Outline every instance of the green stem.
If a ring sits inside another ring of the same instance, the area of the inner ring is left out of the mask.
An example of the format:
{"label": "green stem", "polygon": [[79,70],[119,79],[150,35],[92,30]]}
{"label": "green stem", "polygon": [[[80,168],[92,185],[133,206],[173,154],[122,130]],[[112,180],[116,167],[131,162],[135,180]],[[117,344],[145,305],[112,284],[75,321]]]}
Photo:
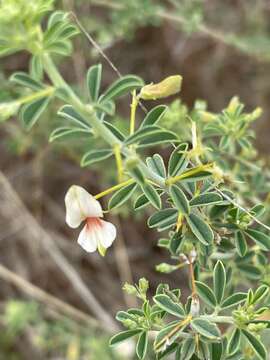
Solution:
{"label": "green stem", "polygon": [[132,94],[131,114],[130,117],[130,135],[134,134],[135,128],[136,110],[138,105],[138,100],[136,94],[136,90],[134,90]]}
{"label": "green stem", "polygon": [[122,187],[130,185],[136,181],[132,179],[128,179],[130,180],[125,181],[107,189],[98,194],[94,196],[96,200],[97,199],[98,199],[113,192],[122,188]]}
{"label": "green stem", "polygon": [[122,144],[119,140],[97,117],[93,106],[89,105],[83,104],[79,98],[65,81],[62,77],[49,55],[45,54],[43,57],[44,66],[47,73],[49,77],[52,82],[56,87],[61,88],[65,90],[69,98],[71,104],[78,112],[82,116],[88,119],[91,125],[99,134],[99,135],[103,137],[105,141],[111,145],[112,147],[117,144]]}
{"label": "green stem", "polygon": [[47,88],[37,92],[31,94],[18,99],[15,102],[21,105],[25,104],[32,101],[45,97],[52,95],[55,90],[53,87],[47,87]]}
{"label": "green stem", "polygon": [[[121,152],[125,157],[129,157],[134,156],[134,151],[124,147],[124,145],[100,120],[96,115],[94,107],[91,105],[82,103],[79,98],[65,81],[59,72],[52,60],[48,54],[43,54],[43,61],[45,70],[48,76],[55,87],[64,89],[69,97],[70,104],[77,110],[80,115],[88,120],[90,124],[98,133],[112,148],[116,145],[119,145]],[[140,168],[149,180],[151,180],[156,184],[162,188],[165,188],[165,181],[161,177],[157,175],[146,166],[143,161],[139,159],[138,162]]]}

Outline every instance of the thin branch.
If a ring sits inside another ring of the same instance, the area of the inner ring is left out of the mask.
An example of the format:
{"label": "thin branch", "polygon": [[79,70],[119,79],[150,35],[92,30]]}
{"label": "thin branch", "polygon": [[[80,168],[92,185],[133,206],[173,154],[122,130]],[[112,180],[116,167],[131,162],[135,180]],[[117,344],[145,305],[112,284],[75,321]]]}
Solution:
{"label": "thin branch", "polygon": [[[70,12],[70,14],[74,19],[77,25],[81,31],[85,36],[90,43],[106,61],[113,70],[117,75],[119,78],[123,77],[123,76],[116,66],[112,61],[106,54],[100,46],[94,39],[87,31],[81,23],[78,18],[74,12]],[[141,109],[146,113],[147,113],[147,110],[143,104],[139,101],[138,102],[138,103]]]}
{"label": "thin branch", "polygon": [[260,225],[269,231],[270,231],[270,226],[267,225],[260,220],[255,216],[248,210],[246,209],[228,196],[219,189],[216,187],[215,186],[215,190],[222,196],[232,204],[238,208],[242,211],[244,212],[258,224]]}
{"label": "thin branch", "polygon": [[33,216],[27,209],[17,194],[12,187],[8,180],[2,172],[0,172],[0,182],[3,194],[8,197],[9,197],[11,202],[16,209],[20,210],[20,214],[23,214],[25,224],[27,224],[27,229],[29,233],[29,236],[39,240],[56,264],[62,271],[68,279],[80,297],[88,307],[97,317],[101,321],[109,328],[113,330],[118,329],[110,314],[103,308],[94,295],[87,287],[76,270],[74,268],[67,260],[51,237],[46,233]]}
{"label": "thin branch", "polygon": [[48,306],[53,308],[63,314],[70,317],[79,322],[83,322],[87,325],[96,328],[102,328],[106,330],[106,331],[110,331],[110,329],[106,328],[103,323],[99,322],[87,314],[67,303],[57,298],[36,286],[32,284],[4,266],[0,264],[0,278],[5,281],[15,286],[25,293],[29,296],[43,303]]}

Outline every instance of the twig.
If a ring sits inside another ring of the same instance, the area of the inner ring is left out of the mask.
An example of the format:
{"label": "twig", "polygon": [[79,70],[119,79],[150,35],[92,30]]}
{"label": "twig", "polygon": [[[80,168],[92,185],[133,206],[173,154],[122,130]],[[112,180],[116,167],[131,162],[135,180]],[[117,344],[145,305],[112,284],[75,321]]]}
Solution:
{"label": "twig", "polygon": [[112,319],[110,315],[101,305],[97,300],[92,292],[87,287],[82,280],[80,276],[74,268],[68,261],[54,242],[38,223],[31,213],[27,209],[17,194],[13,189],[8,180],[2,172],[0,172],[0,182],[3,193],[10,198],[12,204],[24,216],[24,221],[27,226],[30,238],[32,237],[39,240],[47,251],[56,264],[62,271],[68,279],[80,297],[88,307],[97,317],[101,321],[109,328],[113,330],[117,330],[117,325]]}
{"label": "twig", "polygon": [[[94,39],[86,30],[81,23],[74,12],[71,11],[70,14],[74,19],[78,27],[85,36],[90,43],[106,61],[109,65],[112,68],[119,78],[123,77],[123,76],[116,66],[106,54],[96,41]],[[147,113],[147,110],[143,104],[139,101],[138,102],[138,103],[141,109],[146,113]]]}
{"label": "twig", "polygon": [[242,211],[244,212],[258,224],[260,225],[269,231],[270,231],[270,226],[267,225],[260,220],[249,211],[240,205],[224,193],[219,189],[216,187],[215,186],[215,190],[222,196],[232,204],[238,208]]}
{"label": "twig", "polygon": [[99,322],[87,314],[67,303],[59,299],[48,293],[36,286],[32,284],[4,266],[0,264],[0,278],[9,283],[10,283],[18,288],[29,296],[43,303],[48,306],[52,307],[58,311],[73,318],[75,320],[80,322],[84,322],[85,324],[95,328],[104,328],[106,331],[110,331],[110,329],[106,328],[103,323]]}
{"label": "twig", "polygon": [[[269,61],[269,56],[263,56],[243,48],[243,45],[241,48],[240,44],[236,44],[231,38],[235,35],[232,33],[226,34],[220,30],[209,27],[207,24],[201,23],[203,24],[198,24],[197,31],[206,36],[212,39],[225,45],[233,47],[238,50],[250,56],[259,61]],[[183,26],[187,23],[189,19],[187,19],[183,16],[178,13],[176,14],[171,11],[159,10],[152,16],[156,16],[164,20],[168,20],[172,22],[177,23]],[[108,0],[93,0],[93,5],[97,6],[106,7],[113,10],[120,11],[124,9],[125,5],[116,3]],[[239,38],[240,42],[243,39]]]}

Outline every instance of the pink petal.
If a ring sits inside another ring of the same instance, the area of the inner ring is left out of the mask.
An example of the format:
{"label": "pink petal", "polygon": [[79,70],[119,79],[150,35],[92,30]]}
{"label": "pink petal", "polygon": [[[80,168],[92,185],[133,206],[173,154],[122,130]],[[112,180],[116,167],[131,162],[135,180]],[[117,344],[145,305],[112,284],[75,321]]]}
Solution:
{"label": "pink petal", "polygon": [[[101,246],[106,249],[107,248],[111,245],[114,240],[116,236],[116,229],[114,225],[110,223],[100,219],[91,217],[92,218],[87,218],[87,223],[85,227],[84,226],[85,232],[84,236],[83,234],[84,244],[84,250],[85,248],[85,243],[91,243],[91,248],[93,248],[95,243],[95,250],[98,246],[102,245]],[[82,246],[81,240],[79,243]]]}

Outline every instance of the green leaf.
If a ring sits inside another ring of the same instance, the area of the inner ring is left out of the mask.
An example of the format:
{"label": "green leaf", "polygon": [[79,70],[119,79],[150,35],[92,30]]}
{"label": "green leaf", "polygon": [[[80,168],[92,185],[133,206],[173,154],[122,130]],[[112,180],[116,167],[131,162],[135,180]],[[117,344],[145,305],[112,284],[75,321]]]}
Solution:
{"label": "green leaf", "polygon": [[166,176],[166,171],[163,159],[159,154],[155,154],[151,157],[148,157],[146,160],[147,166],[155,173],[159,176],[163,178],[167,177]]}
{"label": "green leaf", "polygon": [[175,149],[172,153],[169,160],[168,169],[169,176],[175,176],[185,169],[188,163],[187,155],[186,153],[188,149],[188,143],[183,143],[178,146]]}
{"label": "green leaf", "polygon": [[175,232],[171,238],[169,244],[169,250],[170,250],[172,254],[176,255],[179,254],[179,253],[182,248],[181,243],[182,245],[182,240],[184,240],[184,238],[181,232]]}
{"label": "green leaf", "polygon": [[122,132],[121,132],[114,126],[110,123],[105,121],[103,123],[106,127],[110,129],[111,131],[120,141],[124,141],[125,137]]}
{"label": "green leaf", "polygon": [[179,304],[175,302],[168,296],[164,294],[161,294],[154,296],[153,300],[160,308],[164,310],[170,314],[175,316],[181,318],[185,317],[185,312],[182,306],[182,305]]}
{"label": "green leaf", "polygon": [[23,107],[21,111],[21,118],[24,125],[27,130],[30,130],[40,117],[47,107],[50,101],[50,97],[44,97],[39,99],[25,105]]}
{"label": "green leaf", "polygon": [[176,351],[179,345],[175,342],[173,342],[170,346],[169,344],[165,351],[161,352],[157,354],[157,360],[160,360],[166,357],[170,354]]}
{"label": "green leaf", "polygon": [[126,75],[115,81],[105,92],[100,99],[101,102],[105,102],[109,100],[113,100],[120,97],[125,95],[131,92],[132,90],[140,88],[144,85],[144,83],[142,79],[136,76],[132,75]]}
{"label": "green leaf", "polygon": [[135,329],[133,330],[129,330],[121,332],[113,336],[110,340],[110,346],[113,346],[118,344],[140,333],[141,333],[142,329]]}
{"label": "green leaf", "polygon": [[76,26],[75,25],[70,23],[67,18],[61,18],[63,19],[54,22],[45,32],[43,38],[43,43],[45,48],[48,48],[58,42],[64,42],[68,40],[70,38],[78,34],[79,32]]}
{"label": "green leaf", "polygon": [[244,257],[246,254],[248,249],[246,240],[244,235],[242,231],[239,230],[235,232],[235,243],[237,252],[240,257]]}
{"label": "green leaf", "polygon": [[203,301],[209,306],[213,308],[215,308],[217,303],[216,304],[216,299],[215,295],[211,289],[207,285],[202,282],[198,281],[195,281],[198,294],[202,301]]}
{"label": "green leaf", "polygon": [[207,245],[211,244],[213,242],[214,236],[213,232],[209,225],[198,215],[194,214],[190,214],[190,215],[186,217],[187,222],[192,232],[202,244]]}
{"label": "green leaf", "polygon": [[179,176],[181,176],[181,180],[180,178],[179,181],[184,182],[192,182],[201,181],[206,179],[212,176],[212,172],[204,170],[199,170],[200,167],[196,168],[189,169],[184,172]]}
{"label": "green leaf", "polygon": [[[205,342],[201,341],[198,342],[197,357],[200,359],[204,359],[202,360],[209,359],[210,359],[210,357],[209,345]],[[211,360],[215,360],[213,359],[211,359]]]}
{"label": "green leaf", "polygon": [[129,170],[129,171],[131,175],[136,181],[139,185],[144,186],[145,184],[145,178],[143,173],[138,166],[137,166],[133,168]]}
{"label": "green leaf", "polygon": [[173,202],[179,211],[183,214],[189,214],[190,210],[189,203],[184,193],[178,186],[174,185],[173,184],[170,188],[170,195],[173,201]]}
{"label": "green leaf", "polygon": [[61,138],[66,137],[72,135],[78,135],[83,134],[81,133],[87,134],[90,136],[92,136],[92,134],[91,130],[81,128],[63,127],[59,127],[52,131],[51,135],[50,133],[49,142],[52,142]]}
{"label": "green leaf", "polygon": [[177,135],[171,131],[165,130],[160,129],[151,133],[151,135],[146,137],[139,142],[138,148],[143,148],[155,146],[167,143],[174,143],[179,141],[179,139]]}
{"label": "green leaf", "polygon": [[71,42],[58,40],[47,46],[47,50],[50,52],[62,55],[63,56],[67,56],[71,54],[72,50],[72,44],[70,43]]}
{"label": "green leaf", "polygon": [[38,55],[33,55],[30,62],[30,74],[31,78],[37,80],[41,80],[43,77],[43,66],[42,57]]}
{"label": "green leaf", "polygon": [[255,242],[255,243],[259,245],[259,246],[263,251],[267,251],[270,250],[270,237],[263,233],[259,231],[251,229],[249,229],[244,232]]}
{"label": "green leaf", "polygon": [[245,360],[243,356],[242,350],[241,352],[239,349],[239,351],[233,354],[226,357],[225,359],[228,360]]}
{"label": "green leaf", "polygon": [[93,105],[95,109],[96,110],[109,115],[112,116],[115,114],[115,103],[112,101],[105,101],[107,102],[98,103],[98,102],[93,104]]}
{"label": "green leaf", "polygon": [[227,350],[229,354],[233,354],[238,351],[240,344],[240,337],[241,333],[239,329],[237,327],[233,332],[230,338],[227,346]]}
{"label": "green leaf", "polygon": [[89,166],[89,165],[106,159],[112,156],[112,151],[111,149],[108,149],[104,150],[92,150],[84,154],[81,160],[81,165],[82,167]]}
{"label": "green leaf", "polygon": [[78,29],[75,25],[71,24],[67,24],[65,28],[66,29],[63,29],[59,35],[59,37],[61,40],[65,40],[69,39],[74,36],[78,34],[79,33]]}
{"label": "green leaf", "polygon": [[61,33],[65,30],[67,26],[69,26],[67,22],[62,20],[58,21],[55,21],[45,32],[43,37],[43,41],[45,45],[45,47],[47,47],[56,41],[58,41],[61,36]]}
{"label": "green leaf", "polygon": [[125,142],[126,145],[129,145],[137,143],[142,140],[150,136],[157,131],[160,131],[161,129],[160,127],[156,126],[149,126],[139,129],[133,134],[126,139]]}
{"label": "green leaf", "polygon": [[[135,201],[133,205],[134,209],[137,210],[138,210],[148,205],[149,203],[150,205],[150,201],[148,199],[145,195],[146,194],[141,194]],[[159,189],[157,191],[160,196],[163,194],[163,191]]]}
{"label": "green leaf", "polygon": [[254,294],[252,301],[253,304],[255,304],[262,300],[269,292],[269,286],[265,285],[261,285],[256,291]]}
{"label": "green leaf", "polygon": [[215,266],[214,269],[214,291],[217,301],[217,302],[219,305],[222,301],[224,296],[226,284],[226,272],[223,263],[220,261],[218,261]]}
{"label": "green leaf", "polygon": [[211,348],[211,360],[220,360],[222,359],[223,351],[223,346],[222,342],[215,342],[217,343],[212,343]]}
{"label": "green leaf", "polygon": [[157,191],[151,184],[147,183],[146,183],[142,185],[141,188],[146,197],[150,202],[156,209],[161,209],[161,200],[160,196]]}
{"label": "green leaf", "polygon": [[62,117],[73,122],[73,123],[82,127],[83,128],[87,129],[91,129],[91,127],[81,116],[71,105],[64,105],[58,112],[57,114]]}
{"label": "green leaf", "polygon": [[223,200],[221,196],[219,194],[211,192],[207,193],[204,193],[193,198],[190,202],[190,206],[203,206],[216,204],[222,201]]}
{"label": "green leaf", "polygon": [[124,321],[128,319],[128,320],[132,320],[132,321],[136,320],[136,316],[134,316],[134,315],[124,311],[118,311],[115,318],[117,318],[115,319],[122,322]]}
{"label": "green leaf", "polygon": [[141,194],[135,201],[133,206],[135,210],[137,210],[141,209],[146,206],[150,203],[147,197],[143,194]]}
{"label": "green leaf", "polygon": [[140,128],[151,125],[154,125],[160,121],[163,117],[168,107],[164,105],[159,105],[155,107],[148,112],[141,125],[140,124]]}
{"label": "green leaf", "polygon": [[114,194],[110,199],[108,205],[108,209],[110,210],[124,204],[130,198],[134,192],[136,188],[137,184],[135,183],[133,183],[129,185],[122,188],[116,192]]}
{"label": "green leaf", "polygon": [[241,332],[244,336],[256,354],[260,359],[265,360],[267,359],[267,353],[265,348],[262,342],[258,339],[251,333],[243,329],[242,328]]}
{"label": "green leaf", "polygon": [[45,88],[43,84],[37,81],[30,76],[26,73],[22,72],[16,72],[18,73],[14,73],[10,78],[10,81],[14,82],[18,84],[36,91],[39,91]]}
{"label": "green leaf", "polygon": [[237,305],[246,300],[246,298],[247,294],[242,292],[237,292],[239,293],[235,293],[226,298],[222,303],[221,306],[222,309],[229,308]]}
{"label": "green leaf", "polygon": [[[182,329],[180,329],[179,328],[179,320],[173,322],[168,324],[159,331],[155,339],[154,344],[154,348],[155,352],[158,352],[166,350],[170,343],[172,343],[178,338],[180,334]],[[179,329],[178,331],[175,330]]]}
{"label": "green leaf", "polygon": [[172,208],[167,208],[169,209],[164,209],[152,215],[148,220],[148,226],[151,228],[158,227],[162,227],[168,225],[166,224],[171,224],[171,226],[175,224],[177,220],[178,212],[177,210]]}
{"label": "green leaf", "polygon": [[180,360],[187,360],[191,359],[191,358],[195,351],[196,347],[196,346],[195,342],[193,338],[188,338],[183,341],[183,342],[180,354]]}
{"label": "green leaf", "polygon": [[63,11],[59,10],[58,11],[54,11],[49,17],[48,21],[47,28],[48,29],[53,26],[56,22],[63,21],[65,21],[68,15],[69,14]]}
{"label": "green leaf", "polygon": [[253,265],[249,264],[238,264],[238,268],[243,272],[248,279],[255,280],[259,280],[261,277],[261,272],[259,268]]}
{"label": "green leaf", "polygon": [[143,360],[145,357],[147,352],[148,342],[148,335],[146,331],[143,331],[140,335],[137,344],[136,349],[136,353],[139,359]]}
{"label": "green leaf", "polygon": [[191,326],[194,330],[202,335],[207,338],[213,340],[219,338],[221,335],[219,330],[217,326],[213,323],[207,320],[199,318],[196,318],[191,321]]}
{"label": "green leaf", "polygon": [[101,81],[102,71],[102,64],[96,64],[98,65],[91,66],[88,71],[87,74],[87,85],[89,93],[90,98],[92,102],[96,102],[98,99]]}
{"label": "green leaf", "polygon": [[126,139],[125,142],[126,145],[137,144],[152,145],[158,143],[159,143],[159,141],[171,141],[176,140],[178,139],[176,135],[170,131],[164,130],[157,126],[147,126],[138,130],[133,134]]}

